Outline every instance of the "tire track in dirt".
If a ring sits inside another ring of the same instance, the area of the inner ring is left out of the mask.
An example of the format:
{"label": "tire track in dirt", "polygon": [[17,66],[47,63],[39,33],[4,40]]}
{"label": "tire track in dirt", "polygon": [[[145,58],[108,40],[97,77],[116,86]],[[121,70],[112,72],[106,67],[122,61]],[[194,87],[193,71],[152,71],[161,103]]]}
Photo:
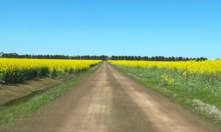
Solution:
{"label": "tire track in dirt", "polygon": [[156,131],[153,124],[147,119],[149,118],[144,118],[145,115],[144,114],[134,102],[129,97],[126,92],[124,86],[121,85],[121,80],[117,80],[114,75],[115,70],[114,72],[109,66],[107,69],[108,79],[111,85],[113,93],[113,97],[112,106],[111,110],[112,110],[109,118],[111,121],[109,124],[109,131],[114,132],[148,132],[148,131],[152,132]]}

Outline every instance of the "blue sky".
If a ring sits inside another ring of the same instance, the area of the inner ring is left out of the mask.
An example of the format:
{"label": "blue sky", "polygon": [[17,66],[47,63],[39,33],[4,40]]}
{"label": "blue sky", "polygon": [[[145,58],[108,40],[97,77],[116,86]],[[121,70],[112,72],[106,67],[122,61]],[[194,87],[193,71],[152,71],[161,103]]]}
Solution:
{"label": "blue sky", "polygon": [[125,55],[148,56],[159,56],[157,55],[170,56],[199,57],[203,56],[212,59],[221,58],[221,0],[0,0],[0,52],[15,52],[21,54],[53,54],[76,55]]}

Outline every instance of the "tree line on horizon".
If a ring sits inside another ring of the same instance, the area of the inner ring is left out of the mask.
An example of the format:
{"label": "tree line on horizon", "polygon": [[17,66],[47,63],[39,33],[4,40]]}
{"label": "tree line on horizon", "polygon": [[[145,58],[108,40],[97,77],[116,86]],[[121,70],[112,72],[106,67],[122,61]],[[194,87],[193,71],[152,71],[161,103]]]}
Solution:
{"label": "tree line on horizon", "polygon": [[1,58],[25,58],[42,59],[70,59],[87,60],[102,60],[104,61],[108,59],[109,60],[136,60],[153,61],[188,61],[192,60],[199,61],[203,61],[208,60],[207,58],[203,57],[194,58],[182,57],[177,57],[171,56],[173,57],[157,56],[151,56],[153,57],[145,56],[113,56],[109,57],[105,55],[96,56],[96,55],[91,56],[89,55],[79,55],[75,56],[61,55],[30,55],[28,54],[20,55],[16,53],[5,53],[1,52],[0,55]]}
{"label": "tree line on horizon", "polygon": [[109,59],[114,60],[138,60],[153,61],[188,61],[192,60],[199,61],[203,61],[208,60],[207,58],[203,57],[194,58],[182,57],[177,57],[171,56],[173,57],[158,56],[154,56],[150,57],[146,56],[140,57],[142,56],[113,56]]}
{"label": "tree line on horizon", "polygon": [[40,59],[71,59],[86,60],[106,60],[107,56],[103,55],[98,56],[94,55],[92,56],[88,55],[84,55],[80,56],[80,55],[75,56],[61,55],[30,55],[28,54],[20,55],[16,53],[2,53],[1,52],[0,57],[5,58],[25,58]]}

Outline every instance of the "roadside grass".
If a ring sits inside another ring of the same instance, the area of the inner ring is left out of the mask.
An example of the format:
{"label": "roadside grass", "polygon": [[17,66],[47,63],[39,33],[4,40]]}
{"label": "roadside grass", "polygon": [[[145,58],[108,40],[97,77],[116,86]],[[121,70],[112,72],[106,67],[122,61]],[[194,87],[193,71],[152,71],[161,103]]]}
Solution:
{"label": "roadside grass", "polygon": [[221,117],[221,82],[217,80],[212,82],[208,77],[208,81],[205,81],[205,79],[198,75],[188,75],[188,79],[183,77],[183,73],[175,72],[171,70],[165,69],[152,68],[130,67],[116,65],[112,65],[118,70],[140,82],[146,86],[163,95],[170,99],[172,101],[180,104],[194,113],[198,115],[203,119],[213,123],[221,130]]}
{"label": "roadside grass", "polygon": [[6,124],[17,120],[23,118],[27,117],[32,115],[39,110],[40,107],[44,105],[53,101],[60,96],[65,95],[65,93],[72,89],[84,78],[90,75],[96,71],[101,64],[96,65],[98,66],[93,67],[88,70],[75,75],[66,80],[62,83],[56,85],[52,87],[46,91],[40,93],[32,96],[27,99],[25,100],[27,101],[16,103],[18,104],[14,104],[8,108],[0,110],[0,126],[2,126]]}

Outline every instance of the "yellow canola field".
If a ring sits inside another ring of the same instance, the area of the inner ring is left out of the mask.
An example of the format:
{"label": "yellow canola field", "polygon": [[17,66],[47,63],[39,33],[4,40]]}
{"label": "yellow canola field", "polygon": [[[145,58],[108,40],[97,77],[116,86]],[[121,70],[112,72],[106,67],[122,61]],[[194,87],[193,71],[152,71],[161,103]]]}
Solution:
{"label": "yellow canola field", "polygon": [[24,80],[31,79],[40,76],[46,76],[55,77],[61,75],[72,73],[76,73],[81,71],[86,70],[92,66],[93,66],[102,61],[98,60],[74,60],[46,59],[18,59],[0,58],[0,83],[6,83],[11,82],[13,83],[18,82]]}
{"label": "yellow canola field", "polygon": [[192,73],[207,74],[216,76],[221,74],[221,60],[213,60],[215,61],[210,60],[198,62],[196,61],[178,62],[172,62],[154,61],[134,61],[116,60],[110,60],[112,61],[108,61],[112,64],[125,66],[134,67],[151,68],[155,67],[156,68],[166,68],[174,70],[178,70],[185,71],[189,73]]}

